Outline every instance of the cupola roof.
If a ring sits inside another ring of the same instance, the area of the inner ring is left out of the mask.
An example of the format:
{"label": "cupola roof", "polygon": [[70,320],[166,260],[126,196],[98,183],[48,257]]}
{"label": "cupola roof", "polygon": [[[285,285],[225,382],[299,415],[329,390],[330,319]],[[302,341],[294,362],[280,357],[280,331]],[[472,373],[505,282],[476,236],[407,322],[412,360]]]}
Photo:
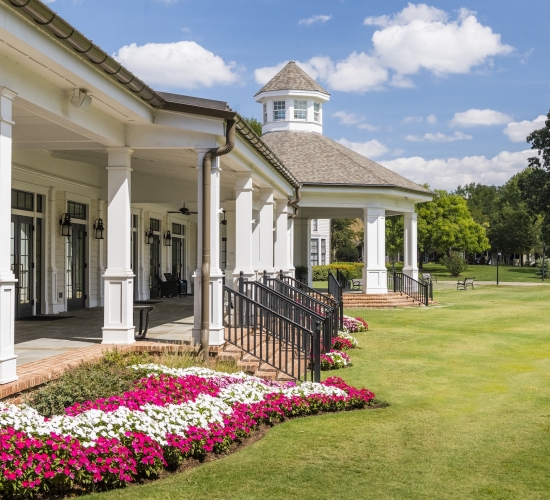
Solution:
{"label": "cupola roof", "polygon": [[319,92],[327,95],[331,95],[324,89],[312,78],[293,61],[289,61],[282,70],[278,73],[260,90],[255,94],[256,96],[264,92],[298,90]]}

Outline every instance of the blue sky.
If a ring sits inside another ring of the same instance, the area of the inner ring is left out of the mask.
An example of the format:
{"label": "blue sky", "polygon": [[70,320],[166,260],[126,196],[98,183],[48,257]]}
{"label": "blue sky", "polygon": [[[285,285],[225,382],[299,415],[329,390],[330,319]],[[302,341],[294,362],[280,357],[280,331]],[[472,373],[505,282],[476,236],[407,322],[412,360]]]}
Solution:
{"label": "blue sky", "polygon": [[156,89],[223,100],[245,116],[260,117],[260,108],[252,97],[267,79],[287,60],[295,60],[332,94],[324,109],[324,134],[414,180],[438,188],[453,189],[467,181],[500,185],[526,165],[529,146],[524,139],[531,131],[544,125],[541,117],[550,109],[550,50],[547,21],[550,17],[550,2],[541,0],[514,1],[508,0],[454,0],[411,3],[405,1],[339,0],[120,0],[54,0],[49,6]]}

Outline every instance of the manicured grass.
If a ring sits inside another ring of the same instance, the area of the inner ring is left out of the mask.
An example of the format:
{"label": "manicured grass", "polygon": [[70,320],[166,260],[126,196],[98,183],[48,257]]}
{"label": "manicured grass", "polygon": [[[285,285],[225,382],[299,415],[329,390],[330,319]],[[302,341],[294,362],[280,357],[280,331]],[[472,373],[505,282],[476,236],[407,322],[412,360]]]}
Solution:
{"label": "manicured grass", "polygon": [[[499,265],[499,280],[503,282],[541,282],[541,278],[535,275],[536,268],[530,267],[508,266]],[[470,265],[467,271],[463,272],[461,276],[474,277],[479,281],[494,281],[496,284],[496,266],[488,265]],[[455,280],[442,265],[429,263],[424,265],[423,269],[419,271],[419,275],[423,272],[427,272],[437,276],[440,280]]]}
{"label": "manicured grass", "polygon": [[541,499],[550,497],[550,475],[548,469],[550,450],[550,328],[547,321],[550,287],[500,287],[486,286],[460,293],[445,285],[436,287],[436,298],[443,306],[396,310],[346,311],[366,318],[371,330],[358,336],[361,348],[350,352],[355,366],[336,372],[323,372],[327,375],[340,375],[350,384],[367,387],[392,405],[387,408],[321,416],[294,420],[271,429],[263,439],[235,454],[153,483],[91,496],[98,499],[294,499]]}

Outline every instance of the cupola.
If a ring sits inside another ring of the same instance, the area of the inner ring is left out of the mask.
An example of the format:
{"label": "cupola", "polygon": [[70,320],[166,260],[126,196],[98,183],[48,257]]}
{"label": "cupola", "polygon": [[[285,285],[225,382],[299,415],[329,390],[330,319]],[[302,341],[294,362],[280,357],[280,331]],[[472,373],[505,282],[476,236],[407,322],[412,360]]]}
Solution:
{"label": "cupola", "polygon": [[285,67],[270,80],[255,96],[255,100],[262,104],[262,129],[263,133],[279,131],[304,131],[322,133],[322,105],[330,99],[330,94],[294,62],[290,61]]}

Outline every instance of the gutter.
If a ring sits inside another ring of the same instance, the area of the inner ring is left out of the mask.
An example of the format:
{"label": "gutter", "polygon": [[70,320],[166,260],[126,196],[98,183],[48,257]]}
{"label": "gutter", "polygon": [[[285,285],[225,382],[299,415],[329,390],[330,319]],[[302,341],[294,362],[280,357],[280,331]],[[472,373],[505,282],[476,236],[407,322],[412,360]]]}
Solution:
{"label": "gutter", "polygon": [[301,199],[301,195],[300,188],[299,186],[295,191],[296,193],[296,197],[295,199],[288,202],[287,206],[293,208],[294,208],[294,214],[288,216],[289,219],[293,219],[297,217],[298,213],[298,208],[299,210],[298,204]]}
{"label": "gutter", "polygon": [[230,153],[234,147],[235,143],[235,129],[236,121],[233,119],[228,119],[226,127],[226,142],[223,146],[211,149],[204,155],[202,165],[202,212],[201,216],[202,222],[202,254],[201,277],[201,326],[200,337],[201,345],[205,359],[208,363],[209,355],[209,338],[210,316],[210,279],[211,253],[210,249],[211,243],[210,233],[211,225],[211,173],[212,159]]}
{"label": "gutter", "polygon": [[390,189],[394,189],[400,191],[431,196],[435,196],[434,192],[430,190],[421,191],[407,188],[393,184],[355,184],[333,183],[321,183],[303,182],[301,187],[320,187],[318,188],[327,187],[352,188],[365,188]]}
{"label": "gutter", "polygon": [[84,59],[103,70],[112,80],[126,88],[156,109],[162,107],[165,100],[156,92],[101,49],[39,0],[1,0],[6,4],[15,9],[26,18],[32,21],[37,27],[50,36],[54,35],[60,43],[71,50],[76,52]]}

